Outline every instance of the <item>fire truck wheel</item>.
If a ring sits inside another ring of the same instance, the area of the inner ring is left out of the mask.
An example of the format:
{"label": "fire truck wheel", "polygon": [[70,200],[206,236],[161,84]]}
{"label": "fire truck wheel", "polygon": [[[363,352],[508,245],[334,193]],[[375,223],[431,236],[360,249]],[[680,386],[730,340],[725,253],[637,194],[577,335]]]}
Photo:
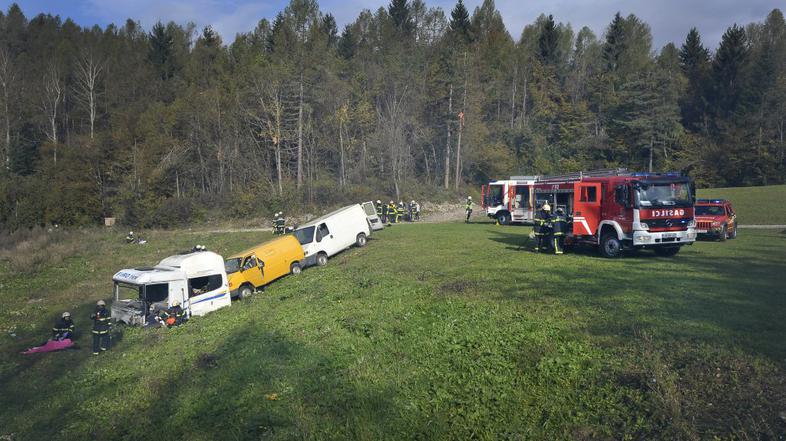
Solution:
{"label": "fire truck wheel", "polygon": [[666,257],[668,257],[676,255],[679,251],[681,247],[679,246],[675,246],[673,247],[658,247],[654,248],[655,253],[659,256]]}
{"label": "fire truck wheel", "polygon": [[736,222],[733,227],[733,229],[730,235],[729,234],[729,239],[736,239],[737,235],[737,227]]}
{"label": "fire truck wheel", "polygon": [[721,227],[721,230],[719,236],[720,241],[726,241],[728,237],[728,229],[727,224],[723,224]]}
{"label": "fire truck wheel", "polygon": [[617,237],[615,233],[611,232],[603,235],[601,239],[600,250],[602,255],[607,258],[614,258],[618,257],[621,253],[622,245],[620,241]]}
{"label": "fire truck wheel", "polygon": [[502,212],[497,215],[497,220],[500,225],[506,225],[510,224],[511,219],[511,215],[510,214],[506,212]]}

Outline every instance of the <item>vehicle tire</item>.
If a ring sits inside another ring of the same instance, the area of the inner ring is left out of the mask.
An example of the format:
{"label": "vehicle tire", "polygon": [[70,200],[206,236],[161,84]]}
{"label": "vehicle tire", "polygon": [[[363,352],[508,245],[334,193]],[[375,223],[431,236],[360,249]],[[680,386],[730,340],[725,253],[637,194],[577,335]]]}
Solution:
{"label": "vehicle tire", "polygon": [[655,253],[659,256],[664,257],[670,257],[676,255],[679,251],[681,247],[679,246],[670,247],[666,247],[660,246],[662,247],[658,247],[654,248]]}
{"label": "vehicle tire", "polygon": [[327,265],[328,261],[328,256],[324,253],[319,253],[316,258],[316,262],[318,266],[323,266]]}
{"label": "vehicle tire", "polygon": [[721,227],[721,231],[719,235],[719,240],[721,241],[725,241],[728,239],[728,235],[727,224],[724,223]]}
{"label": "vehicle tire", "polygon": [[253,290],[250,285],[243,285],[238,291],[237,297],[235,297],[239,300],[242,300],[249,297],[253,294]]}
{"label": "vehicle tire", "polygon": [[737,224],[735,223],[731,234],[729,235],[729,239],[736,239],[737,235]]}
{"label": "vehicle tire", "polygon": [[300,263],[296,262],[293,262],[290,267],[290,273],[294,275],[297,275],[301,273],[302,271],[302,269]]}
{"label": "vehicle tire", "polygon": [[367,238],[365,234],[366,233],[359,233],[356,238],[356,246],[359,247],[363,247],[365,246],[367,242]]}
{"label": "vehicle tire", "polygon": [[510,213],[504,212],[503,212],[497,215],[497,222],[501,225],[509,225],[511,221],[511,217]]}
{"label": "vehicle tire", "polygon": [[619,257],[622,251],[622,245],[621,241],[617,238],[616,233],[610,232],[602,235],[600,246],[600,251],[602,256],[608,258],[614,258]]}

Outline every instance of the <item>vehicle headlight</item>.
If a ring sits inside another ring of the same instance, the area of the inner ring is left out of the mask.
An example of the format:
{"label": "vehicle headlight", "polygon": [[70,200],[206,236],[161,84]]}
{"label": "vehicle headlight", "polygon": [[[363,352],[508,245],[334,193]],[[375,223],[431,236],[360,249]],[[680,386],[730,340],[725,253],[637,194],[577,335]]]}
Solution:
{"label": "vehicle headlight", "polygon": [[687,225],[689,227],[687,228],[692,228],[696,227],[696,223],[697,224],[695,219],[690,219]]}
{"label": "vehicle headlight", "polygon": [[644,223],[645,222],[640,222],[639,224],[641,229],[644,230],[649,230],[649,228],[648,224]]}
{"label": "vehicle headlight", "polygon": [[712,224],[713,227],[718,227],[720,226],[720,222],[716,221],[713,221]]}

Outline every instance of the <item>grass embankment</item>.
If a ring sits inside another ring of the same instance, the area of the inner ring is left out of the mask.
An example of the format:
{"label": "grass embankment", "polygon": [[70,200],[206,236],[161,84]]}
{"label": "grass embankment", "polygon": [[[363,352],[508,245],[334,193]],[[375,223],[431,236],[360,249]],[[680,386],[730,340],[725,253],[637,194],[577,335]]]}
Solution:
{"label": "grass embankment", "polygon": [[786,185],[778,185],[774,186],[698,189],[698,198],[720,198],[730,200],[741,225],[759,224],[766,225],[770,224],[779,225],[786,225]]}
{"label": "grass embankment", "polygon": [[[266,238],[258,233],[204,235],[155,233],[147,246],[124,246],[120,234],[87,233],[89,245],[77,255],[29,276],[2,270],[2,311],[0,315],[0,436],[9,439],[222,439],[709,439],[713,438],[775,439],[786,432],[778,413],[786,409],[786,326],[780,277],[786,262],[786,234],[774,231],[748,231],[727,243],[700,242],[672,258],[659,258],[648,252],[617,260],[605,260],[590,251],[557,256],[536,254],[518,249],[529,229],[478,224],[396,225],[376,235],[366,248],[345,251],[323,268],[312,268],[274,283],[265,292],[172,330],[123,329],[110,353],[91,357],[87,315],[96,298],[109,296],[111,273],[127,265],[148,263],[199,242],[226,255]],[[71,308],[80,329],[82,350],[25,357],[16,352],[44,339],[58,312]],[[14,327],[19,339],[9,337],[7,328]]]}

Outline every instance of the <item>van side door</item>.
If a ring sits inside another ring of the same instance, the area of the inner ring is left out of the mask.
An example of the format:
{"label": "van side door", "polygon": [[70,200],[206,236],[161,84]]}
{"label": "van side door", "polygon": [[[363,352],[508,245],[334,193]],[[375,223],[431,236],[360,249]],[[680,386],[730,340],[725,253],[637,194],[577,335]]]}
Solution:
{"label": "van side door", "polygon": [[245,257],[242,263],[241,271],[246,280],[256,287],[261,287],[264,283],[264,273],[266,269],[262,260],[255,255],[251,255]]}

